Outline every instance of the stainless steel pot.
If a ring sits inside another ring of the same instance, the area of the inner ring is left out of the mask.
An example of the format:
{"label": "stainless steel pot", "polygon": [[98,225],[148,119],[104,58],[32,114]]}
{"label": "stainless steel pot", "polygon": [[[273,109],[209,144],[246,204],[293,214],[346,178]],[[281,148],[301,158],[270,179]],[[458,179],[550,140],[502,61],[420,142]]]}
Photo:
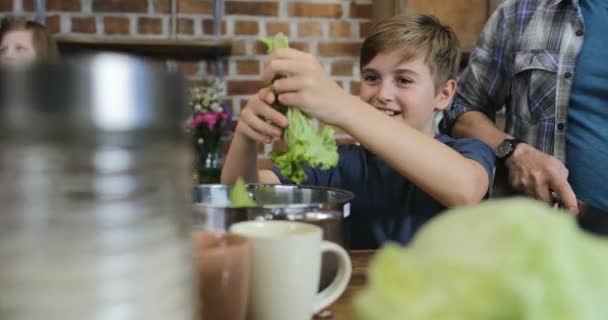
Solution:
{"label": "stainless steel pot", "polygon": [[[338,189],[313,186],[279,185],[266,185],[258,184],[248,185],[248,190],[252,198],[257,202],[258,207],[242,208],[233,207],[229,199],[230,186],[221,184],[211,184],[209,185],[200,185],[194,188],[193,224],[195,228],[199,228],[218,231],[225,231],[234,223],[241,221],[254,220],[289,220],[305,222],[317,225],[322,228],[324,239],[339,244],[348,250],[348,242],[344,228],[344,220],[350,213],[350,202],[354,196],[351,192]],[[332,280],[335,273],[336,263],[333,256],[327,254],[323,259],[323,269],[321,277],[321,287],[324,288]]]}

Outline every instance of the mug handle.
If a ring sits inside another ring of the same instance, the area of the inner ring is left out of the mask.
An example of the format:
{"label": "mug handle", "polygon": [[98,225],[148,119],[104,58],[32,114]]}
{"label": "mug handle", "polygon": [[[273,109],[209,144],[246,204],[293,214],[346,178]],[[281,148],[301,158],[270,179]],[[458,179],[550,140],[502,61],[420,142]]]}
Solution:
{"label": "mug handle", "polygon": [[322,241],[321,246],[321,255],[325,252],[330,252],[336,256],[338,263],[337,274],[329,286],[317,294],[315,298],[313,313],[317,313],[337,300],[345,290],[350,280],[352,271],[351,262],[349,255],[342,247],[334,243],[327,241]]}

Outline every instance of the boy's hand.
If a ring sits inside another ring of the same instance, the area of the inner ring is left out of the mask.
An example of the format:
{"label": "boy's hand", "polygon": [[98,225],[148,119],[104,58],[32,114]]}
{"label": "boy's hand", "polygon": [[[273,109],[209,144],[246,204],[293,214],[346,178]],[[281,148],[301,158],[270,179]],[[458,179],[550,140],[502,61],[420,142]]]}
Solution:
{"label": "boy's hand", "polygon": [[283,128],[287,127],[288,123],[287,118],[282,114],[271,106],[274,96],[270,90],[265,88],[260,90],[257,94],[251,97],[241,112],[238,124],[236,128],[236,132],[254,141],[265,143],[270,143],[274,137],[281,137],[283,132]]}
{"label": "boy's hand", "polygon": [[342,108],[347,107],[347,101],[353,97],[344,91],[334,80],[330,78],[316,58],[309,54],[292,49],[278,49],[266,59],[264,71],[264,80],[270,82],[277,73],[286,77],[276,80],[273,84],[274,89],[278,96],[279,101],[283,104],[296,107],[313,117],[330,124],[337,124]]}

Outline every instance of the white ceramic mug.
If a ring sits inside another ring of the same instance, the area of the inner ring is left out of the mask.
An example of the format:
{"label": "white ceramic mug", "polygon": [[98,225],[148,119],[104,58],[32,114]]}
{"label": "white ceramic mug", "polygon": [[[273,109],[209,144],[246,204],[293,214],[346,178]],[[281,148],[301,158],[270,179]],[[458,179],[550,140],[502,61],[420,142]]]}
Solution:
{"label": "white ceramic mug", "polygon": [[[288,221],[250,221],[237,223],[230,227],[231,232],[247,237],[250,241],[251,255],[250,286],[248,310],[248,319],[255,320],[309,320],[313,314],[321,310],[335,301],[347,287],[351,274],[351,263],[348,253],[341,247],[334,243],[322,240],[322,230],[317,226],[305,223]],[[337,275],[329,286],[317,294],[321,267],[321,257],[323,252],[330,252],[336,255],[338,263]]]}

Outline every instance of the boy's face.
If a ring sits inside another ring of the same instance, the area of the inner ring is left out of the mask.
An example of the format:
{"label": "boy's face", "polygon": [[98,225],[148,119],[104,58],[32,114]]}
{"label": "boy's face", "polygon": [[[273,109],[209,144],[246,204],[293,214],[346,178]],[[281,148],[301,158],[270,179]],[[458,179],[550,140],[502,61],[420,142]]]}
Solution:
{"label": "boy's face", "polygon": [[0,62],[3,64],[28,64],[34,62],[36,58],[36,53],[33,45],[32,32],[25,30],[19,30],[17,31],[10,31],[5,34],[0,44]]}
{"label": "boy's face", "polygon": [[407,61],[403,61],[398,50],[379,52],[361,71],[361,80],[360,97],[364,101],[385,113],[396,121],[402,121],[424,133],[433,134],[433,122],[435,111],[442,110],[448,106],[454,93],[455,87],[455,80],[449,80],[447,86],[436,93],[434,82],[429,66],[424,62],[424,57],[415,57]]}

